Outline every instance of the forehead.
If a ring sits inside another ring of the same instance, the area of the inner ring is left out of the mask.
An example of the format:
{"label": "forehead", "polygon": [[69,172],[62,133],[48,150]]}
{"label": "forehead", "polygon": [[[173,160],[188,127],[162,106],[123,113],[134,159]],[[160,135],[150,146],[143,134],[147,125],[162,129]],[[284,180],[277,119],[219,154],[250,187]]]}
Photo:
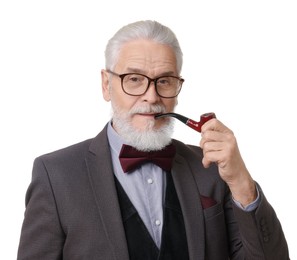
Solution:
{"label": "forehead", "polygon": [[158,43],[151,40],[139,39],[124,44],[119,52],[118,61],[115,67],[123,72],[127,72],[135,70],[141,71],[154,74],[156,73],[170,71],[176,74],[176,59],[175,54],[170,46]]}

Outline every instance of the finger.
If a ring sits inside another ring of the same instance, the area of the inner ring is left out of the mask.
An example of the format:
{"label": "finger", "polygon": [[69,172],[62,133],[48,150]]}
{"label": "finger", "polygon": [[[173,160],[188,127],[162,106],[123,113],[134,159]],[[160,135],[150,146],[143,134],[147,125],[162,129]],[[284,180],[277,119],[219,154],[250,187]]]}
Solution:
{"label": "finger", "polygon": [[207,168],[209,167],[211,163],[216,163],[217,165],[221,164],[222,160],[222,151],[220,150],[216,151],[212,151],[204,152],[204,156],[202,160],[202,162],[205,168]]}
{"label": "finger", "polygon": [[201,131],[202,134],[207,131],[211,131],[226,132],[231,131],[230,129],[225,126],[222,122],[215,118],[212,119],[208,121],[202,126]]}
{"label": "finger", "polygon": [[202,148],[204,153],[215,151],[223,151],[226,146],[224,142],[220,142],[214,141],[216,142],[210,141],[208,141],[203,143],[203,148]]}
{"label": "finger", "polygon": [[202,135],[202,137],[200,141],[200,146],[203,150],[204,148],[204,144],[207,142],[224,142],[222,141],[226,140],[225,134],[220,132],[214,131],[207,130],[209,131],[205,131]]}
{"label": "finger", "polygon": [[210,166],[211,162],[212,161],[210,161],[205,157],[202,158],[202,163],[205,168],[208,168]]}
{"label": "finger", "polygon": [[205,152],[203,157],[202,162],[204,167],[207,168],[209,167],[211,163],[215,163],[219,164],[220,163],[220,159],[219,159],[221,156],[222,151],[208,151],[210,152]]}
{"label": "finger", "polygon": [[201,143],[201,147],[203,150],[203,156],[202,163],[205,168],[208,168],[212,162],[216,162],[218,154],[219,153],[221,152],[223,148],[223,144],[220,142],[210,141],[206,141]]}

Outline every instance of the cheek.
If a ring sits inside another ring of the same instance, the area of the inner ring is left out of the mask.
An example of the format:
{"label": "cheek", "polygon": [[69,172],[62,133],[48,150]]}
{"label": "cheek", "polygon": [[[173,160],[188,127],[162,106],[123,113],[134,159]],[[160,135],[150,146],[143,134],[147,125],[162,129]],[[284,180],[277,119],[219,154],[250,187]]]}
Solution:
{"label": "cheek", "polygon": [[168,99],[163,101],[164,106],[165,105],[167,113],[168,112],[172,112],[177,104],[178,102],[177,103],[177,98],[173,99]]}
{"label": "cheek", "polygon": [[113,108],[117,108],[115,109],[122,112],[122,113],[126,113],[130,111],[135,104],[136,102],[135,98],[130,96],[112,92],[111,95],[111,101]]}

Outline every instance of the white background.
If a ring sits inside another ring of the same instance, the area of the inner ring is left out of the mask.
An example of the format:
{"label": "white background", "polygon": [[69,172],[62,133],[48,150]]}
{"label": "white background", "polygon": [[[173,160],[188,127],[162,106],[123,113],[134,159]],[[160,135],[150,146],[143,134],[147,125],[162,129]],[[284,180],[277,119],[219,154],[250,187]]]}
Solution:
{"label": "white background", "polygon": [[[179,101],[177,112],[198,121],[201,113],[215,111],[218,118],[234,131],[247,166],[253,176],[261,185],[268,199],[275,209],[281,222],[289,244],[291,259],[297,259],[296,238],[296,179],[296,133],[297,39],[297,10],[295,1],[252,1],[175,1],[120,1],[31,0],[23,1],[0,1],[0,112],[1,116],[0,139],[0,197],[1,201],[0,228],[1,259],[15,259],[23,217],[25,193],[30,180],[33,160],[37,156],[95,136],[110,118],[110,104],[105,102],[101,95],[100,69],[104,67],[104,51],[106,43],[116,30],[127,23],[143,19],[157,20],[172,28],[178,37],[184,53],[184,64],[182,76],[186,79]],[[187,143],[198,144],[200,139],[199,134],[177,121],[175,137]]]}

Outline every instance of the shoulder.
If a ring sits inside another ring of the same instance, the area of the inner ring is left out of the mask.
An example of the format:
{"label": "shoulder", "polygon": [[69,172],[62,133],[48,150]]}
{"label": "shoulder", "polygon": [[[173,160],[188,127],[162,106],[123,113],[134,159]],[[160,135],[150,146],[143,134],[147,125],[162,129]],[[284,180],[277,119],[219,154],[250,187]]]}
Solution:
{"label": "shoulder", "polygon": [[106,147],[108,143],[106,133],[106,126],[97,136],[85,140],[75,144],[44,154],[36,158],[35,161],[42,161],[45,163],[61,164],[65,165],[70,164],[75,165],[79,162],[83,160],[84,161],[86,157],[89,152],[93,152],[94,149],[102,149],[103,146]]}
{"label": "shoulder", "polygon": [[77,157],[80,157],[84,155],[88,152],[89,148],[90,145],[93,139],[87,139],[87,140],[74,144],[70,145],[70,146],[59,149],[49,153],[44,154],[36,158],[36,159],[40,159],[48,161],[57,160],[64,160],[68,158],[73,160],[74,159]]}
{"label": "shoulder", "polygon": [[52,175],[59,175],[63,172],[64,173],[76,172],[83,167],[87,153],[88,153],[90,145],[93,139],[89,139],[84,141],[77,143],[43,155],[39,156],[34,160],[33,171],[34,172],[39,174],[44,171]]}

